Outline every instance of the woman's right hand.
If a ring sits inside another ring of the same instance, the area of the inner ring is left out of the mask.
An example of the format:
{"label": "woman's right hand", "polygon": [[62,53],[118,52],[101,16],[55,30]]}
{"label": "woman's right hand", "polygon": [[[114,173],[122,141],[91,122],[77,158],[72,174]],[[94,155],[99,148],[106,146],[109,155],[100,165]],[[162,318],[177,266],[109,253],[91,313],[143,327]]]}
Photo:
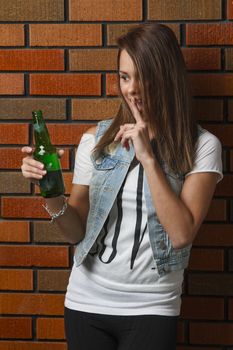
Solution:
{"label": "woman's right hand", "polygon": [[[31,182],[39,186],[39,180],[41,180],[46,173],[46,171],[44,168],[44,164],[34,159],[33,156],[34,149],[29,146],[25,146],[20,150],[27,156],[22,159],[22,161],[21,170],[24,177],[28,179]],[[64,150],[60,149],[62,150],[58,150],[58,155],[60,159],[64,155]]]}
{"label": "woman's right hand", "polygon": [[33,156],[34,149],[33,148],[28,146],[24,146],[21,150],[26,156],[26,157],[22,159],[22,162],[21,169],[23,176],[29,180],[31,182],[37,185],[39,185],[39,180],[43,178],[43,177],[46,173],[46,170],[44,170],[44,164],[34,159]]}

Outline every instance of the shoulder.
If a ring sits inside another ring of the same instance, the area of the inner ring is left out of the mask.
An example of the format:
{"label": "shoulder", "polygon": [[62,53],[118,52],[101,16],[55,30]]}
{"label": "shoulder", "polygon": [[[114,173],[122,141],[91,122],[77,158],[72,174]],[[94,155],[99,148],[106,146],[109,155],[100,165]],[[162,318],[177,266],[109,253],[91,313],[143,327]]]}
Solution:
{"label": "shoulder", "polygon": [[207,130],[203,128],[199,125],[198,128],[199,135],[197,140],[196,151],[198,153],[208,152],[215,151],[221,151],[221,144],[218,138],[213,134]]}
{"label": "shoulder", "polygon": [[84,132],[87,134],[95,135],[96,134],[97,126],[95,125],[91,127],[86,131]]}

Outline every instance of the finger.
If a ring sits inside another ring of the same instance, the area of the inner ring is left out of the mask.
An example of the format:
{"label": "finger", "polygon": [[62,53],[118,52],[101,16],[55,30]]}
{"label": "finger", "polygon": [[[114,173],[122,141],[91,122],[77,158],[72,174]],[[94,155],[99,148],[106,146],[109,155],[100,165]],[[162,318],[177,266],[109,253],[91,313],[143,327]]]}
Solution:
{"label": "finger", "polygon": [[23,176],[28,179],[32,181],[33,180],[41,180],[45,174],[43,175],[42,175],[38,173],[33,173],[30,171],[25,171],[24,169],[23,174]]}
{"label": "finger", "polygon": [[138,109],[136,102],[129,102],[131,103],[133,115],[136,121],[136,123],[143,122],[142,115],[141,117],[141,113]]}
{"label": "finger", "polygon": [[119,140],[126,131],[134,129],[136,125],[135,123],[128,123],[123,125],[122,126],[121,124],[120,129],[116,135],[114,139],[114,141],[115,141]]}
{"label": "finger", "polygon": [[33,167],[39,169],[44,169],[44,165],[43,163],[38,161],[34,159],[30,156],[23,158],[23,164],[24,166],[28,166]]}
{"label": "finger", "polygon": [[122,136],[121,142],[122,146],[128,149],[129,149],[129,144],[132,138],[133,134],[132,132],[127,132],[129,133],[124,133],[123,138]]}
{"label": "finger", "polygon": [[25,165],[21,167],[23,171],[30,172],[32,174],[38,174],[45,175],[47,171],[44,169],[39,168],[28,165]]}
{"label": "finger", "polygon": [[28,155],[32,155],[34,151],[32,147],[28,146],[25,146],[21,148],[21,150],[23,153],[27,153]]}
{"label": "finger", "polygon": [[58,155],[59,159],[60,158],[64,155],[65,151],[62,149],[61,149],[57,151]]}

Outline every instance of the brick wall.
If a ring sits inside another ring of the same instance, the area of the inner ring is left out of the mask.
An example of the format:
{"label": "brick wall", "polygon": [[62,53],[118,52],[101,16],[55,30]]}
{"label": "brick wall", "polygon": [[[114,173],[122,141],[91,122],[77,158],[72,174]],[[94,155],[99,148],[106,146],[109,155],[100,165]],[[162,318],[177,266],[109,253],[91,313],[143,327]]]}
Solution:
{"label": "brick wall", "polygon": [[194,244],[189,268],[185,277],[182,313],[179,323],[177,350],[233,350],[233,180],[233,125],[233,1],[209,0],[126,0],[0,0],[0,197],[1,209],[0,232],[0,290],[0,350],[65,350],[63,322],[63,300],[72,261],[72,248],[64,240],[55,227],[49,224],[47,215],[41,205],[42,201],[35,188],[22,178],[20,168],[22,156],[20,149],[23,145],[32,144],[31,110],[41,107],[47,120],[53,143],[66,151],[62,161],[67,194],[70,193],[75,150],[81,135],[89,125],[97,121],[115,115],[119,102],[116,93],[116,53],[115,38],[133,24],[149,20],[161,21],[171,26],[180,42],[189,71],[193,92],[195,96],[196,114],[200,124],[218,136],[223,145],[224,179],[218,186],[207,217],[199,232]]}

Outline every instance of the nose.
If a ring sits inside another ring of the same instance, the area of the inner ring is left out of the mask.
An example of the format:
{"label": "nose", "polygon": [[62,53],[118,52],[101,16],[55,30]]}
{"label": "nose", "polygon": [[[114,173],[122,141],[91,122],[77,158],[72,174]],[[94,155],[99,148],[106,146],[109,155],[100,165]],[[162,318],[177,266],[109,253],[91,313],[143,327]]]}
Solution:
{"label": "nose", "polygon": [[136,80],[132,80],[131,79],[130,84],[128,88],[128,93],[133,96],[136,95],[140,94],[139,93],[139,85],[137,81]]}

